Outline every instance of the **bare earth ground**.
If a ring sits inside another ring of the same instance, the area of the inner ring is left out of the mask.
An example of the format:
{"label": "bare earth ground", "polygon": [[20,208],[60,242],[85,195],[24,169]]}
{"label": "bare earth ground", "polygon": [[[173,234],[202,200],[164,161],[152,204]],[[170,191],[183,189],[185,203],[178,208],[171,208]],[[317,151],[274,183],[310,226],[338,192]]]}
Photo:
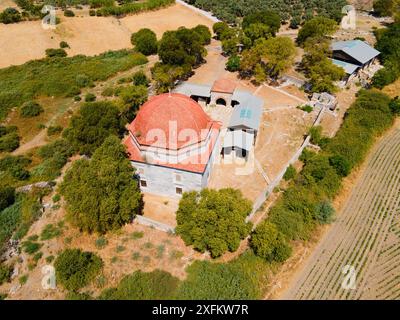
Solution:
{"label": "bare earth ground", "polygon": [[10,0],[0,0],[0,11],[6,10],[5,9],[10,7],[17,8],[17,6],[14,1]]}
{"label": "bare earth ground", "polygon": [[7,50],[0,50],[0,68],[23,63],[33,59],[38,59],[45,56],[45,50],[49,48],[58,48],[60,41],[67,41],[71,48],[66,51],[70,56],[78,54],[95,55],[110,50],[115,50],[132,47],[130,40],[131,34],[142,28],[151,28],[160,38],[165,31],[178,29],[180,26],[193,27],[199,24],[203,24],[212,27],[212,22],[203,16],[179,4],[176,4],[170,7],[156,11],[142,13],[138,15],[131,15],[121,19],[117,19],[113,17],[91,17],[86,14],[81,17],[65,17],[59,12],[61,22],[55,30],[46,30],[42,28],[41,21],[30,21],[5,25],[0,23],[0,48],[7,48]]}
{"label": "bare earth ground", "polygon": [[[400,142],[400,124],[398,120],[393,129],[377,144],[367,160],[366,168],[358,180],[337,220],[326,234],[314,252],[306,262],[302,270],[281,297],[289,299],[396,299],[400,298],[399,259],[399,244],[400,222],[399,218],[400,200],[399,194],[400,188]],[[345,289],[341,286],[346,276],[341,272],[346,265],[354,267],[356,274],[356,287],[352,290]]]}

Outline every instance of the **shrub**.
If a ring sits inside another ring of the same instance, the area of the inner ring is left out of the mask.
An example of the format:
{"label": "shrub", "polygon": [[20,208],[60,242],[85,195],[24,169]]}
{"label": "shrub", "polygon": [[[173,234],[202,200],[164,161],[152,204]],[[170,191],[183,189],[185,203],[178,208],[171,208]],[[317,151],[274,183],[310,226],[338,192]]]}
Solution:
{"label": "shrub", "polygon": [[48,136],[52,136],[60,133],[63,131],[63,127],[61,126],[49,126],[47,130],[47,134]]}
{"label": "shrub", "polygon": [[137,32],[132,34],[131,38],[131,42],[135,47],[137,51],[145,55],[149,55],[156,54],[158,49],[158,46],[156,34],[151,30],[147,28],[142,28],[144,29],[141,29]]}
{"label": "shrub", "polygon": [[59,45],[61,47],[59,48],[65,49],[66,48],[70,48],[69,44],[67,42],[63,41],[61,41]]}
{"label": "shrub", "polygon": [[0,184],[0,212],[11,205],[15,202],[15,190],[13,187],[9,186],[1,186]]}
{"label": "shrub", "polygon": [[90,9],[89,12],[89,16],[96,16],[96,10]]}
{"label": "shrub", "polygon": [[109,97],[114,96],[115,92],[114,88],[110,87],[107,87],[102,91],[101,95],[107,97]]}
{"label": "shrub", "polygon": [[180,282],[179,279],[164,271],[157,270],[147,273],[138,270],[131,275],[124,277],[116,288],[110,288],[103,291],[99,298],[102,300],[171,300],[174,296]]}
{"label": "shrub", "polygon": [[346,177],[350,172],[351,170],[351,166],[348,160],[342,156],[340,155],[334,155],[329,158],[329,162],[332,167],[335,168],[336,171],[338,175],[342,177]]}
{"label": "shrub", "polygon": [[0,264],[0,285],[2,285],[2,284],[10,281],[12,273],[12,268],[1,263]]}
{"label": "shrub", "polygon": [[5,24],[16,23],[21,21],[22,17],[19,11],[14,8],[7,8],[2,12],[0,14],[0,22]]}
{"label": "shrub", "polygon": [[46,49],[45,54],[46,52],[46,57],[50,58],[59,57],[66,57],[67,55],[66,51],[64,49],[58,48],[60,49],[56,49],[50,48],[52,49]]}
{"label": "shrub", "polygon": [[41,233],[40,239],[43,241],[52,239],[58,237],[62,234],[62,226],[58,225],[51,224],[47,224],[44,228]]}
{"label": "shrub", "polygon": [[92,93],[87,93],[85,96],[85,102],[92,102],[96,100],[96,95],[95,95]]}
{"label": "shrub", "polygon": [[67,17],[74,17],[75,15],[73,11],[68,9],[64,10],[64,16]]}
{"label": "shrub", "polygon": [[286,170],[284,176],[283,175],[284,180],[288,181],[292,179],[296,176],[296,169],[292,166],[294,165],[289,165],[289,166]]}
{"label": "shrub", "polygon": [[226,65],[226,69],[231,72],[235,72],[240,70],[240,64],[241,60],[239,56],[237,55],[231,55],[228,60]]}
{"label": "shrub", "polygon": [[135,86],[146,86],[146,88],[149,84],[149,80],[146,75],[142,70],[135,72],[132,78],[133,82]]}
{"label": "shrub", "polygon": [[400,98],[398,97],[395,98],[391,101],[389,105],[390,109],[391,110],[393,114],[398,115],[400,114]]}
{"label": "shrub", "polygon": [[334,215],[335,211],[330,202],[324,201],[316,205],[316,217],[317,221],[321,224],[328,224],[332,222],[333,220]]}
{"label": "shrub", "polygon": [[34,117],[38,116],[40,113],[44,112],[44,109],[37,103],[33,101],[29,101],[29,102],[24,103],[21,108],[21,116],[25,118]]}
{"label": "shrub", "polygon": [[34,254],[39,251],[42,246],[42,244],[36,242],[30,241],[29,240],[22,243],[23,251],[26,253],[31,255]]}
{"label": "shrub", "polygon": [[240,191],[228,188],[219,190],[205,189],[200,192],[194,192],[184,193],[179,205],[177,213],[177,226],[176,231],[182,238],[187,245],[193,245],[193,247],[201,252],[210,251],[212,257],[217,257],[228,251],[234,252],[239,246],[240,240],[245,238],[249,233],[251,229],[251,223],[246,223],[245,219],[252,210],[251,202],[243,197]]}
{"label": "shrub", "polygon": [[106,247],[108,243],[108,240],[104,237],[99,237],[97,240],[96,238],[95,245],[97,249],[102,249]]}
{"label": "shrub", "polygon": [[13,151],[19,147],[19,141],[20,139],[17,132],[17,127],[13,126],[11,126],[5,127],[0,125],[0,152],[4,151],[9,152]]}
{"label": "shrub", "polygon": [[101,271],[103,267],[103,260],[95,254],[90,252],[84,252],[79,249],[66,249],[57,257],[54,265],[55,267],[57,281],[68,290],[75,291],[89,284]]}
{"label": "shrub", "polygon": [[274,261],[281,262],[285,261],[289,257],[291,253],[291,248],[286,242],[282,234],[281,234],[273,223],[265,221],[258,225],[252,234],[251,239],[251,245],[256,255],[261,257],[265,259],[270,262]]}

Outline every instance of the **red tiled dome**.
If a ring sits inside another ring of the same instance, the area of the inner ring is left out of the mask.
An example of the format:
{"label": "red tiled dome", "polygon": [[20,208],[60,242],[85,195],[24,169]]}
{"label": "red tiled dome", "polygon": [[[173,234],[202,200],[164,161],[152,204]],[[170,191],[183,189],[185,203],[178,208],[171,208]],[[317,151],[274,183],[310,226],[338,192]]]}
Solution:
{"label": "red tiled dome", "polygon": [[[176,149],[181,147],[188,143],[188,140],[178,138],[179,134],[183,130],[192,129],[197,135],[198,139],[195,141],[190,140],[190,143],[202,141],[205,137],[203,134],[213,126],[213,122],[198,103],[183,94],[174,93],[168,94],[169,93],[151,97],[140,109],[134,121],[130,124],[129,128],[130,132],[134,135],[139,143],[143,145],[149,145],[171,149]],[[157,134],[157,129],[165,133],[166,141],[160,141],[151,134]]]}

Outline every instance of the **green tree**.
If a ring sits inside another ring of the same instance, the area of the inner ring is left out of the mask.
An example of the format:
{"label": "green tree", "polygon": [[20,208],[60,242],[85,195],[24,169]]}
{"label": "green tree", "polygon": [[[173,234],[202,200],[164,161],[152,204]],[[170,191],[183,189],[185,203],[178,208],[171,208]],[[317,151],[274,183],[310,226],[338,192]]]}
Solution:
{"label": "green tree", "polygon": [[88,285],[101,271],[103,267],[103,260],[95,254],[90,252],[84,252],[79,249],[65,249],[56,259],[54,265],[56,272],[56,278],[58,283],[68,290],[75,291]]}
{"label": "green tree", "polygon": [[105,233],[110,230],[114,230],[131,221],[135,215],[141,212],[142,206],[142,197],[137,183],[133,178],[135,171],[130,162],[126,157],[125,150],[119,139],[115,136],[111,136],[104,141],[101,147],[96,150],[91,160],[82,159],[75,162],[71,168],[67,172],[63,182],[60,187],[61,194],[63,195],[67,203],[68,217],[72,223],[84,231],[91,232]]}
{"label": "green tree", "polygon": [[141,29],[137,32],[132,34],[131,38],[131,42],[135,47],[137,51],[147,56],[149,55],[156,54],[158,49],[158,44],[156,34],[151,30],[147,28],[142,28],[144,29]]}
{"label": "green tree", "polygon": [[14,8],[7,8],[2,12],[0,14],[0,22],[5,24],[16,23],[21,21],[22,19],[22,17],[19,11]]}
{"label": "green tree", "polygon": [[202,252],[209,250],[213,257],[218,257],[228,250],[232,252],[239,248],[240,240],[245,238],[249,233],[251,228],[251,224],[244,221],[252,209],[251,202],[243,197],[240,191],[228,188],[219,190],[205,189],[200,192],[189,192],[184,194],[179,204],[179,208],[177,212],[177,225],[176,232],[180,235],[187,245],[193,245],[194,248]]}
{"label": "green tree", "polygon": [[244,30],[251,26],[253,24],[258,24],[256,23],[262,24],[268,26],[268,28],[274,37],[277,32],[278,32],[281,25],[281,19],[279,15],[274,11],[272,11],[268,10],[270,11],[259,11],[245,16],[243,20],[242,26]]}
{"label": "green tree", "polygon": [[337,30],[338,26],[335,20],[330,19],[322,16],[318,16],[306,22],[300,30],[298,34],[297,41],[298,44],[303,45],[308,39],[313,38],[319,38],[333,34]]}
{"label": "green tree", "polygon": [[261,257],[265,259],[270,262],[274,261],[281,262],[285,261],[291,254],[291,248],[286,242],[282,234],[281,234],[273,223],[265,221],[260,223],[253,232],[251,238],[251,245],[256,255]]}
{"label": "green tree", "polygon": [[29,102],[24,103],[21,108],[21,116],[25,118],[34,117],[38,116],[40,114],[45,111],[44,110],[43,107],[36,102],[32,101],[27,101]]}
{"label": "green tree", "polygon": [[85,103],[80,109],[79,114],[72,117],[69,127],[63,132],[63,135],[76,150],[83,154],[91,155],[104,141],[108,136],[113,135],[119,136],[123,131],[123,126],[120,120],[118,108],[111,102],[96,102],[92,103]]}
{"label": "green tree", "polygon": [[200,36],[200,40],[202,45],[207,45],[211,43],[211,34],[210,30],[207,26],[203,25],[199,25],[195,27],[192,30]]}
{"label": "green tree", "polygon": [[121,114],[125,118],[126,122],[131,122],[134,118],[140,106],[146,102],[148,98],[148,93],[146,87],[142,85],[138,86],[130,86],[122,88],[119,93],[119,97],[120,99],[118,104]]}

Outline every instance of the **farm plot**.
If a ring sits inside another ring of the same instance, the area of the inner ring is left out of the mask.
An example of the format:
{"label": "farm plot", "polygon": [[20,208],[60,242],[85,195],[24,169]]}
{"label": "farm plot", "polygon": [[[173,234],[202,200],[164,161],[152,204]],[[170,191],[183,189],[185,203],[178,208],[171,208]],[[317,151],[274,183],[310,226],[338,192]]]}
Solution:
{"label": "farm plot", "polygon": [[[367,163],[365,171],[352,192],[343,210],[338,216],[337,220],[305,264],[303,268],[281,298],[290,299],[395,299],[400,297],[400,181],[400,128],[398,124],[375,148]],[[348,274],[343,274],[345,266],[353,267],[355,278],[354,286],[350,289],[346,289]]]}

